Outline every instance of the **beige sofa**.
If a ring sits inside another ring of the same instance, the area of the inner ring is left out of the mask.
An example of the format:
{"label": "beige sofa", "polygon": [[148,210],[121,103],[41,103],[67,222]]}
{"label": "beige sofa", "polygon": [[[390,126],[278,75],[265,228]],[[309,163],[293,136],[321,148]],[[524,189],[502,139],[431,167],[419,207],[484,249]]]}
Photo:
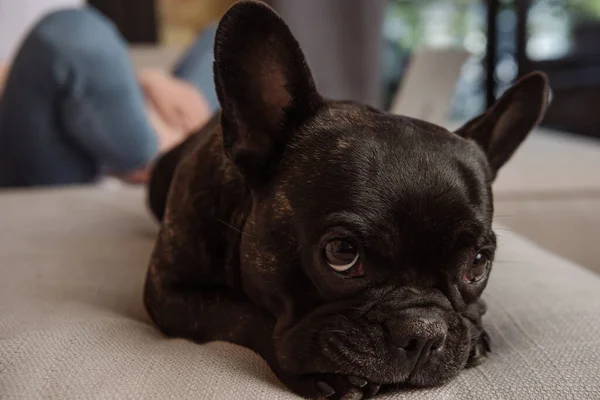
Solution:
{"label": "beige sofa", "polygon": [[529,238],[548,249],[600,273],[600,141],[542,129],[538,129],[527,140],[501,172],[494,186],[496,203],[496,221],[504,226]]}
{"label": "beige sofa", "polygon": [[[261,359],[246,349],[223,343],[203,345],[163,337],[152,325],[142,307],[141,293],[145,270],[157,228],[145,209],[143,191],[133,188],[104,186],[48,190],[27,190],[0,193],[0,399],[296,399],[279,383]],[[382,399],[600,399],[600,276],[552,254],[510,232],[500,234],[500,249],[491,281],[485,295],[490,310],[484,321],[493,342],[493,353],[483,366],[464,372],[447,385],[435,389],[387,394]]]}

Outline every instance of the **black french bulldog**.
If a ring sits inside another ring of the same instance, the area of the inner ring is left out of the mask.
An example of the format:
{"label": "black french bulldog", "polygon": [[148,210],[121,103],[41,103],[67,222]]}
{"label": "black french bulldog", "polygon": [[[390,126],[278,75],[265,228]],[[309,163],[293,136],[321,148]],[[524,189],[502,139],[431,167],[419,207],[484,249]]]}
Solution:
{"label": "black french bulldog", "polygon": [[223,340],[251,348],[264,358],[287,387],[305,397],[364,398],[375,395],[382,385],[428,386],[441,384],[484,358],[490,347],[480,320],[486,308],[480,298],[489,278],[496,242],[492,227],[493,206],[491,184],[498,171],[542,117],[548,95],[547,78],[541,73],[532,73],[516,83],[492,108],[454,133],[421,120],[391,115],[359,104],[326,100],[318,94],[300,47],[281,18],[263,3],[243,0],[232,7],[221,20],[216,37],[214,75],[222,112],[202,130],[165,156],[156,164],[149,190],[150,207],[162,224],[149,267],[144,298],[147,311],[163,333],[200,342]]}

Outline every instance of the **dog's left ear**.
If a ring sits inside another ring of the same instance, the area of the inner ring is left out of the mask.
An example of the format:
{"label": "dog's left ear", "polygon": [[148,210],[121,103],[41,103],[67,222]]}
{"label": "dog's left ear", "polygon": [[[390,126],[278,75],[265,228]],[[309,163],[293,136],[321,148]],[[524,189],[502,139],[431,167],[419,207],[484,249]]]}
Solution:
{"label": "dog's left ear", "polygon": [[520,79],[510,88],[501,97],[488,111],[472,120],[456,131],[457,135],[474,140],[486,153],[494,178],[501,167],[506,163],[528,134],[542,119],[548,104],[549,96],[548,76],[541,72],[533,72]]}
{"label": "dog's left ear", "polygon": [[291,134],[299,125],[313,114],[322,103],[301,49],[286,24],[276,12],[262,2],[254,1],[240,1],[231,7],[221,20],[216,34],[214,72],[216,89],[222,110],[221,122],[225,151],[244,175],[249,184],[259,184],[267,179]]}

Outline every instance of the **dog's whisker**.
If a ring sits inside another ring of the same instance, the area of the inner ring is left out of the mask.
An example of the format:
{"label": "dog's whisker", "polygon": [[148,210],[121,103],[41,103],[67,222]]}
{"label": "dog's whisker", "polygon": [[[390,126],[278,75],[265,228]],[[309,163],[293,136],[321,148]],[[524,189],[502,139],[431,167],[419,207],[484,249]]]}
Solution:
{"label": "dog's whisker", "polygon": [[501,231],[510,232],[514,233],[516,231],[510,228],[494,228],[495,231]]}
{"label": "dog's whisker", "polygon": [[512,214],[502,214],[500,215],[494,215],[493,219],[496,220],[494,219],[507,218],[512,218],[516,216]]}
{"label": "dog's whisker", "polygon": [[256,236],[252,235],[241,230],[223,220],[219,218],[216,218],[217,221],[221,223],[235,231],[241,234],[252,238],[256,238]]}
{"label": "dog's whisker", "polygon": [[347,332],[342,330],[338,330],[332,329],[334,330],[327,330],[322,332],[331,333],[341,333],[347,335],[351,335]]}

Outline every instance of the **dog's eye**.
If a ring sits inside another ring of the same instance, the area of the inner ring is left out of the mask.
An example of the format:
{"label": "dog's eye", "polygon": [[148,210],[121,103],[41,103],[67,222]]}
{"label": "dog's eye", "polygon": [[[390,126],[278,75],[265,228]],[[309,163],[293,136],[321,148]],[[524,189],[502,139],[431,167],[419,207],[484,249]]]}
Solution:
{"label": "dog's eye", "polygon": [[[325,247],[325,257],[328,264],[333,270],[341,273],[349,271],[354,266],[359,264],[359,252],[357,246],[348,240],[344,239],[335,239],[328,242]],[[362,275],[362,269],[361,267],[360,275]]]}
{"label": "dog's eye", "polygon": [[487,275],[489,271],[490,261],[489,257],[485,253],[479,252],[475,257],[472,262],[464,276],[464,281],[468,283],[477,283],[483,280]]}

